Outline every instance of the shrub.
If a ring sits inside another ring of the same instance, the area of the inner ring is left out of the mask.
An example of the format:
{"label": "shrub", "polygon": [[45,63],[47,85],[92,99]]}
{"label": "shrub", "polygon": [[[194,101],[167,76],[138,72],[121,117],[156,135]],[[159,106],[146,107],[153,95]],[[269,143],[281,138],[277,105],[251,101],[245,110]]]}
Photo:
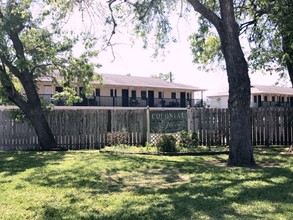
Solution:
{"label": "shrub", "polygon": [[198,136],[196,132],[193,132],[191,135],[192,146],[197,147],[199,145],[199,141]]}
{"label": "shrub", "polygon": [[162,135],[161,138],[157,144],[157,148],[159,152],[176,152],[176,138],[174,136],[170,135]]}
{"label": "shrub", "polygon": [[179,144],[178,142],[179,147],[183,148],[194,147],[198,146],[198,140],[197,135],[194,131],[192,134],[187,132],[188,131],[183,131],[179,132]]}

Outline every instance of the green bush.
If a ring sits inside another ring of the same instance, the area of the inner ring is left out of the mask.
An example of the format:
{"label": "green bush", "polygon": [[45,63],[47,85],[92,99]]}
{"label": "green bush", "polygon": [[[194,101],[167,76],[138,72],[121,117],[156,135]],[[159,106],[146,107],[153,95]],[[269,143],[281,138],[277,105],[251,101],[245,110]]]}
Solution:
{"label": "green bush", "polygon": [[178,142],[179,147],[183,148],[196,147],[198,146],[198,141],[197,134],[195,132],[191,133],[189,133],[186,131],[183,131],[179,132],[179,144]]}
{"label": "green bush", "polygon": [[191,135],[192,146],[197,147],[199,145],[199,141],[198,136],[196,132],[193,132]]}
{"label": "green bush", "polygon": [[157,148],[159,152],[176,152],[176,138],[174,136],[170,135],[162,135],[161,138],[157,144]]}

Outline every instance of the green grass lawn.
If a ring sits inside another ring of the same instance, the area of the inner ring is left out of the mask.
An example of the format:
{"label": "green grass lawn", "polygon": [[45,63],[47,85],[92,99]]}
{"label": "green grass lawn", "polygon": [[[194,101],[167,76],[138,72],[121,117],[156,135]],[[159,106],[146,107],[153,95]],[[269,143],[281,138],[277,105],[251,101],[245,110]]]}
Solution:
{"label": "green grass lawn", "polygon": [[240,168],[226,167],[225,162],[227,155],[205,156],[177,156],[129,155],[100,153],[96,151],[40,152],[0,152],[0,219],[104,219],[161,219],[273,219],[293,219],[293,156],[280,155],[281,148],[270,150],[256,150],[255,155],[258,167],[254,168]]}

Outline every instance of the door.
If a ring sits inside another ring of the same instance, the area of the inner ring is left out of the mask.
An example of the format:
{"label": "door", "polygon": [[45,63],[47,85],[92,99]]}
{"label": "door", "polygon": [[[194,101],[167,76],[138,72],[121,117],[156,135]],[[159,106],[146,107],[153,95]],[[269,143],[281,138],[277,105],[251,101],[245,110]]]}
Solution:
{"label": "door", "polygon": [[45,85],[44,87],[44,91],[43,98],[48,102],[52,101],[51,100],[52,92],[52,86],[50,85]]}
{"label": "door", "polygon": [[122,89],[122,106],[125,107],[129,106],[129,93],[127,89]]}
{"label": "door", "polygon": [[180,107],[186,107],[186,93],[184,92],[180,92]]}
{"label": "door", "polygon": [[258,107],[261,107],[261,95],[258,95]]}
{"label": "door", "polygon": [[148,91],[148,106],[150,107],[154,107],[154,91]]}

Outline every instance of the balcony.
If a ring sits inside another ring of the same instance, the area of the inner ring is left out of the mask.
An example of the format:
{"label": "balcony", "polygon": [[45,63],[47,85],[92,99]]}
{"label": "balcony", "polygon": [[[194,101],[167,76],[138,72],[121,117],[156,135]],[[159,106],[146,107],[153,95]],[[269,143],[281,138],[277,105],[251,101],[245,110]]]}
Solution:
{"label": "balcony", "polygon": [[274,101],[262,101],[258,103],[258,107],[293,107],[293,102],[284,102],[276,101],[278,102]]}
{"label": "balcony", "polygon": [[[83,101],[78,103],[74,103],[74,106],[106,106],[129,107],[148,107],[146,106],[153,107],[189,107],[187,106],[194,107],[202,107],[203,105],[203,100],[201,99],[183,99],[177,98],[179,99],[163,98],[142,98],[116,97],[96,96],[92,98],[83,98]],[[40,96],[49,102],[52,102],[51,99],[52,95],[48,94],[40,94]],[[65,105],[63,101],[59,101],[57,102],[53,102],[56,106],[61,106]]]}

